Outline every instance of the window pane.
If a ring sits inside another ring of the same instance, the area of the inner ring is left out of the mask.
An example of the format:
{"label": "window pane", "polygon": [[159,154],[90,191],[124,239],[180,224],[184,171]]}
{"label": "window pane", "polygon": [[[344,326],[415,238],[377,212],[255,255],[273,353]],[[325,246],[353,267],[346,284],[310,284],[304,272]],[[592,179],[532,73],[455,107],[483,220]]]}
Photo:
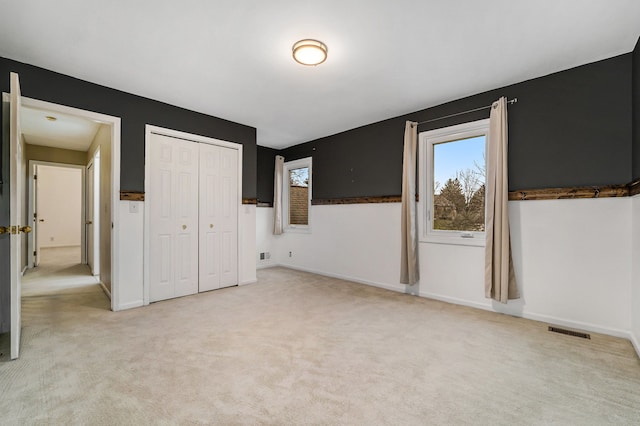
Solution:
{"label": "window pane", "polygon": [[309,171],[308,167],[289,170],[289,223],[292,225],[308,225],[308,209],[309,201],[308,196]]}
{"label": "window pane", "polygon": [[485,135],[471,138],[452,141],[433,145],[434,178],[433,217],[433,230],[485,231],[485,162],[484,158],[485,146]]}

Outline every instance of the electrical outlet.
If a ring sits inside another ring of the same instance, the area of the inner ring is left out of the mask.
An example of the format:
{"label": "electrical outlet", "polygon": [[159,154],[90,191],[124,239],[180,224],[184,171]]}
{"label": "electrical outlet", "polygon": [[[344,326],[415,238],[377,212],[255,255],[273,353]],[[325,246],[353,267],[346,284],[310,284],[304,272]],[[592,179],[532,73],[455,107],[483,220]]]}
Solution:
{"label": "electrical outlet", "polygon": [[289,255],[289,257],[292,257],[292,253],[290,250]]}
{"label": "electrical outlet", "polygon": [[265,260],[265,253],[263,252],[261,253],[260,254],[260,260]]}

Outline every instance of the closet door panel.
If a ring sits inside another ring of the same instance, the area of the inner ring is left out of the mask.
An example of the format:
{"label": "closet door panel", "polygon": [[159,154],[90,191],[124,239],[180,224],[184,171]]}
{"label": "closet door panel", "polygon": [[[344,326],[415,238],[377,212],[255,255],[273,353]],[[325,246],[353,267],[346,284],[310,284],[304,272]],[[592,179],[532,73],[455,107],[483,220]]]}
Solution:
{"label": "closet door panel", "polygon": [[238,151],[233,149],[225,148],[220,148],[221,167],[220,168],[220,211],[219,227],[222,234],[220,251],[221,251],[220,287],[226,287],[238,284],[238,225],[237,220],[239,203],[238,196]]}
{"label": "closet door panel", "polygon": [[150,153],[150,176],[151,180],[147,197],[150,221],[149,226],[150,239],[149,258],[149,296],[151,302],[185,295],[197,292],[197,255],[198,251],[197,240],[197,225],[198,166],[197,144],[160,135],[153,135],[149,145]]}
{"label": "closet door panel", "polygon": [[173,139],[177,142],[176,147],[178,153],[177,170],[178,176],[175,189],[176,207],[176,216],[175,231],[177,236],[176,251],[176,276],[175,297],[198,293],[198,192],[199,188],[198,179],[198,144],[177,139]]}
{"label": "closet door panel", "polygon": [[173,246],[174,238],[173,227],[173,182],[175,177],[174,150],[170,139],[153,135],[149,145],[150,155],[150,175],[151,183],[146,198],[151,215],[149,224],[150,240],[150,278],[149,294],[151,302],[174,297],[174,284],[173,267],[174,263]]}
{"label": "closet door panel", "polygon": [[220,288],[220,240],[219,236],[220,230],[219,224],[220,170],[220,147],[206,144],[200,144],[200,203],[199,234],[200,243],[199,260],[199,292]]}

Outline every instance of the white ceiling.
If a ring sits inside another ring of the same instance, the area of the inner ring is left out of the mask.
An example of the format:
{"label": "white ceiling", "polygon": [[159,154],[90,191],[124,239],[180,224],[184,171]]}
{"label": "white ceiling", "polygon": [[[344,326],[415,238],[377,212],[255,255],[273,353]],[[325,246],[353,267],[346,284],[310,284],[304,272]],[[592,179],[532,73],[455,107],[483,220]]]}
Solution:
{"label": "white ceiling", "polygon": [[[81,117],[27,107],[22,107],[21,112],[21,128],[24,139],[28,144],[62,148],[87,152],[101,124]],[[55,122],[48,119],[47,116],[56,118]]]}
{"label": "white ceiling", "polygon": [[[97,83],[258,128],[258,145],[285,147],[470,95],[631,51],[640,35],[640,0],[463,0],[453,1],[431,0],[271,0],[114,0],[97,2],[84,0],[22,0],[1,2],[0,55]],[[317,38],[329,46],[329,60],[317,67],[304,67],[291,60],[292,43],[303,38]]]}

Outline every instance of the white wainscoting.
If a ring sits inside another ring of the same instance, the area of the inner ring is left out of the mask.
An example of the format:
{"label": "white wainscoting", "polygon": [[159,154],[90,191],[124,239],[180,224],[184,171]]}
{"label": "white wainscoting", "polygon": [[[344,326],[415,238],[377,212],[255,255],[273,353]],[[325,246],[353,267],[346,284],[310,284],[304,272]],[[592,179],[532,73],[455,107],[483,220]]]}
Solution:
{"label": "white wainscoting", "polygon": [[[419,292],[422,296],[581,329],[629,338],[631,329],[631,198],[626,198],[510,202],[514,261],[522,299],[503,305],[484,298],[483,278],[484,252],[482,247],[476,247],[421,243],[419,248],[421,273]],[[400,235],[400,203],[312,206],[311,234],[294,233],[272,236],[272,208],[257,208],[257,253],[269,251],[272,257],[268,263],[258,261],[258,266],[281,265],[404,292],[406,287],[399,283]]]}
{"label": "white wainscoting", "polygon": [[239,240],[238,245],[239,273],[238,275],[239,285],[243,285],[257,282],[256,273],[256,261],[255,257],[256,249],[256,205],[245,204],[240,206],[239,232],[238,235]]}
{"label": "white wainscoting", "polygon": [[631,298],[632,324],[631,331],[633,344],[640,357],[640,195],[637,195],[632,198],[632,240],[633,242],[631,259],[632,261],[632,300]]}
{"label": "white wainscoting", "polygon": [[[117,279],[112,281],[112,286],[117,284],[117,290],[112,292],[116,297],[114,310],[121,310],[143,306],[143,266],[144,246],[143,242],[144,232],[144,213],[145,203],[140,201],[133,201],[119,200],[117,205],[119,224],[118,229],[119,233],[118,246],[115,251],[118,261]],[[137,205],[137,211],[132,211],[131,205]]]}
{"label": "white wainscoting", "polygon": [[[258,270],[259,269],[274,266],[278,264],[278,251],[276,247],[280,239],[273,235],[273,208],[258,207],[256,210],[256,252],[255,257]],[[269,253],[270,258],[260,259],[260,253]]]}

